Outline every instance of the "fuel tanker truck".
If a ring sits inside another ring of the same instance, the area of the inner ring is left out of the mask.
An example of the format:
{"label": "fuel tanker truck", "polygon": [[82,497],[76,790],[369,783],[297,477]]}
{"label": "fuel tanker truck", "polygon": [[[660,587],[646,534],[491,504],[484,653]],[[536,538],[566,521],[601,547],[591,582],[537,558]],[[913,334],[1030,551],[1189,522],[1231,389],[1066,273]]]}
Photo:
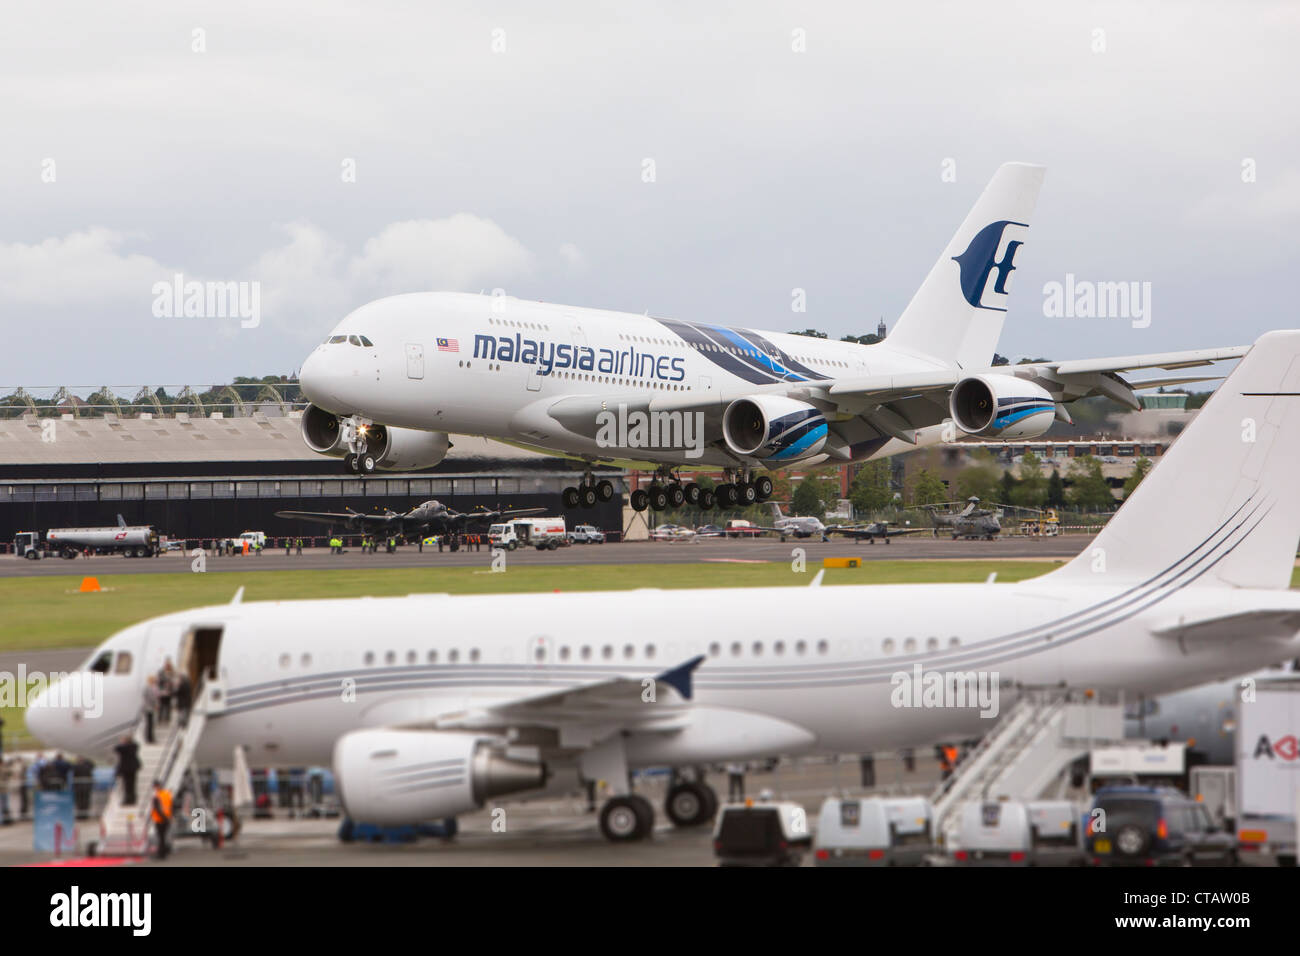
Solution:
{"label": "fuel tanker truck", "polygon": [[49,554],[56,554],[65,559],[73,559],[85,549],[100,553],[120,553],[130,557],[153,557],[161,553],[160,536],[155,527],[146,525],[128,526],[122,516],[118,515],[118,526],[49,529],[43,535],[39,532],[20,532],[14,538],[14,552],[16,556],[37,560]]}

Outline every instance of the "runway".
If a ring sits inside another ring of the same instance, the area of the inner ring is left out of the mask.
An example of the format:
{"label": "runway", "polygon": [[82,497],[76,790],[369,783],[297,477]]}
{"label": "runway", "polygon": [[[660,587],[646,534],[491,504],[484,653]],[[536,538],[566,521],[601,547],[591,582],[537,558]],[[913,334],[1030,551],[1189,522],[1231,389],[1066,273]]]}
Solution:
{"label": "runway", "polygon": [[[938,539],[925,535],[898,537],[887,545],[838,540],[823,542],[817,539],[705,539],[670,542],[644,541],[595,545],[577,544],[554,551],[516,550],[507,554],[510,565],[675,564],[722,562],[789,562],[794,548],[803,548],[809,562],[820,562],[824,557],[855,556],[867,560],[932,560],[955,559],[1004,560],[1056,560],[1072,558],[1086,548],[1094,536],[1082,534],[1047,538],[1007,537],[992,541]],[[326,568],[343,569],[384,567],[413,568],[430,566],[457,567],[487,566],[493,560],[488,547],[439,552],[436,547],[425,547],[421,553],[415,545],[404,545],[393,553],[368,554],[354,547],[337,556],[323,548],[305,549],[302,555],[286,555],[283,550],[266,550],[261,556],[202,557],[205,572]],[[187,572],[199,558],[189,553],[173,552],[151,559],[104,556],[66,560],[55,557],[33,562],[10,556],[0,559],[0,577],[32,577],[41,575],[162,573]]]}

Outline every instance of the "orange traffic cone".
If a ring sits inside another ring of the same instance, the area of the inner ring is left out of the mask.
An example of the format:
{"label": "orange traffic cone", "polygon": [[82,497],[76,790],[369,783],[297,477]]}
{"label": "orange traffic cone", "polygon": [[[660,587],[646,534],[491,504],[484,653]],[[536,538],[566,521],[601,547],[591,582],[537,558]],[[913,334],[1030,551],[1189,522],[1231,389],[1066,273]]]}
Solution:
{"label": "orange traffic cone", "polygon": [[91,576],[83,577],[79,590],[82,592],[97,592],[101,591],[101,587],[97,577]]}

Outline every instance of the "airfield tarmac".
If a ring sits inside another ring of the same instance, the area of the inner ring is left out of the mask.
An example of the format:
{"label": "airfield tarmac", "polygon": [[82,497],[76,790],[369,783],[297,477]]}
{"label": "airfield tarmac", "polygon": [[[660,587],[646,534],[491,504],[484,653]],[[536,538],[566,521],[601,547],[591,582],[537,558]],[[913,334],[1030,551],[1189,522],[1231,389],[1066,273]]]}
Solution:
{"label": "airfield tarmac", "polygon": [[[217,851],[189,838],[176,841],[176,850],[167,861],[146,860],[137,865],[159,866],[714,866],[709,826],[682,830],[673,827],[662,810],[666,779],[659,775],[642,779],[636,789],[656,807],[656,827],[650,839],[635,844],[611,845],[599,833],[597,814],[587,812],[585,799],[579,795],[525,802],[505,802],[505,831],[492,832],[492,807],[459,818],[460,832],[453,840],[426,838],[407,844],[341,843],[337,836],[339,819],[291,818],[277,806],[274,820],[245,819],[240,839]],[[756,799],[763,790],[803,805],[813,831],[822,800],[833,792],[929,795],[938,780],[938,766],[929,751],[918,751],[915,771],[906,773],[900,760],[892,755],[876,758],[876,787],[866,791],[860,786],[859,765],[855,759],[784,761],[773,771],[752,772],[746,776],[746,795]],[[52,855],[33,853],[30,822],[0,829],[0,866],[51,861]],[[709,784],[726,797],[726,775],[710,774]],[[80,821],[83,834],[94,832],[95,820]],[[807,853],[802,865],[813,865]]]}
{"label": "airfield tarmac", "polygon": [[[1080,534],[1049,537],[1008,536],[991,541],[938,538],[922,534],[896,537],[890,544],[818,539],[708,539],[677,541],[641,541],[595,545],[577,544],[550,552],[528,548],[506,553],[510,565],[651,564],[684,564],[700,562],[789,562],[795,547],[804,549],[809,563],[820,563],[823,558],[853,556],[868,560],[935,560],[939,559],[1026,560],[1071,559],[1092,542],[1094,535]],[[382,550],[372,555],[351,547],[339,556],[324,548],[306,548],[301,556],[267,548],[260,556],[204,557],[206,572],[324,568],[341,569],[388,567],[403,568],[488,566],[493,559],[488,547],[441,552],[427,545],[421,553],[415,545],[404,545],[391,555]],[[167,573],[189,570],[194,559],[189,553],[172,552],[150,560],[117,556],[31,561],[9,556],[0,559],[0,577],[32,577],[41,575]]]}

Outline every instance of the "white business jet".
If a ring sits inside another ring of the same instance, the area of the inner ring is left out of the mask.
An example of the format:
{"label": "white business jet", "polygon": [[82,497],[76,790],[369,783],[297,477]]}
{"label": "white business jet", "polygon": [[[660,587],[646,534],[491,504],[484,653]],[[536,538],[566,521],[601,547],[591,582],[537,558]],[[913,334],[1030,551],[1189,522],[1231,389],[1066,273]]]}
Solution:
{"label": "white business jet", "polygon": [[[772,480],[762,470],[879,458],[967,435],[1021,439],[1042,435],[1056,419],[1069,420],[1066,402],[1101,394],[1137,410],[1134,389],[1205,380],[1180,374],[1130,384],[1118,373],[1151,368],[1181,370],[1243,355],[1244,347],[992,366],[1011,287],[1044,174],[1041,166],[1012,163],[999,168],[884,342],[866,345],[701,321],[680,320],[479,295],[423,293],[380,299],[348,314],[304,362],[299,380],[310,405],[302,417],[303,440],[316,452],[344,458],[350,471],[423,469],[440,463],[450,447],[449,433],[479,435],[589,463],[584,481],[564,491],[565,506],[591,507],[614,496],[613,484],[590,474],[595,462],[655,469],[655,481],[630,496],[634,509],[747,506],[772,495]],[[713,491],[677,478],[680,466],[723,468],[726,479]]]}
{"label": "white business jet", "polygon": [[[106,676],[102,717],[60,703],[57,683],[28,709],[27,726],[48,745],[83,753],[102,752],[138,719],[145,676],[184,648],[197,649],[210,711],[197,752],[202,765],[226,765],[241,744],[253,766],[332,764],[352,819],[392,824],[455,816],[507,795],[540,794],[564,777],[606,781],[613,794],[600,813],[603,832],[616,841],[643,837],[652,829],[653,809],[629,784],[632,768],[693,766],[785,754],[867,752],[977,736],[990,727],[993,707],[978,688],[1012,696],[1023,688],[1060,687],[1152,696],[1269,665],[1300,653],[1300,594],[1289,589],[1300,526],[1300,498],[1293,485],[1300,466],[1300,330],[1264,335],[1088,549],[1056,572],[1020,583],[953,584],[370,598],[230,604],[165,615],[125,629],[102,644],[86,663]],[[681,826],[708,819],[716,800],[703,782],[691,779],[669,790],[667,812]],[[664,621],[694,621],[687,633]],[[944,692],[931,700],[932,674]]]}

